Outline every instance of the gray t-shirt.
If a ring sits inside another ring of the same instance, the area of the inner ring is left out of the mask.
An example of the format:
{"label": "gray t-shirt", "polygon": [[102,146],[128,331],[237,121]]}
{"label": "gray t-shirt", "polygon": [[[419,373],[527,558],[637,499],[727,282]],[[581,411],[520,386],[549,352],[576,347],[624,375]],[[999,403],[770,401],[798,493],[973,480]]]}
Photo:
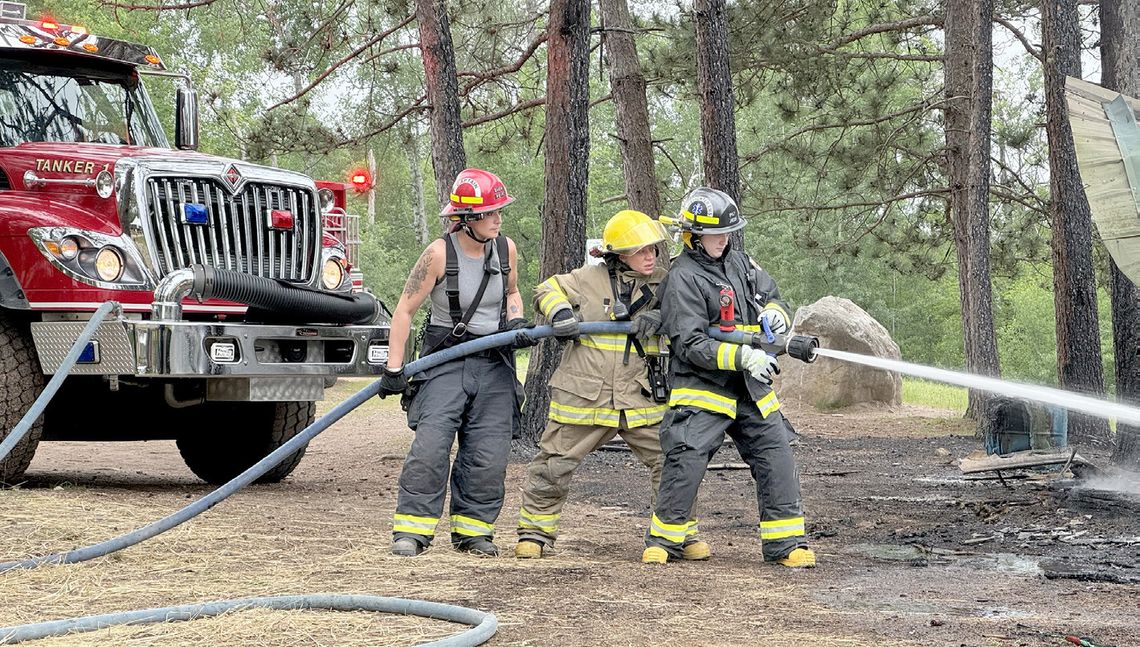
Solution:
{"label": "gray t-shirt", "polygon": [[[504,297],[504,286],[497,246],[493,240],[486,244],[491,248],[490,266],[499,272],[490,276],[488,283],[478,307],[468,323],[468,331],[475,335],[484,335],[494,333],[499,329],[501,310]],[[449,234],[456,249],[459,268],[458,280],[459,288],[460,316],[466,313],[483,279],[486,249],[478,258],[471,258],[464,254],[457,237],[466,234],[461,232]],[[431,290],[431,324],[449,328],[453,327],[446,290],[446,276]]]}

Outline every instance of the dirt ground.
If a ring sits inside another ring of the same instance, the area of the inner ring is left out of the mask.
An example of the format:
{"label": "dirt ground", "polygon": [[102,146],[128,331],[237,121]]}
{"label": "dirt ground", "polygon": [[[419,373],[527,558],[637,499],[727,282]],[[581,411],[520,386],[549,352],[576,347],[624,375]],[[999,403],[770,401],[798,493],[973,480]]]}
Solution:
{"label": "dirt ground", "polygon": [[[701,528],[714,553],[708,562],[649,567],[638,563],[648,516],[647,471],[627,453],[606,450],[589,457],[575,478],[556,555],[544,560],[478,559],[456,553],[443,541],[416,560],[391,556],[387,551],[399,469],[411,435],[395,402],[373,400],[315,439],[297,470],[282,484],[247,488],[198,518],[146,543],[92,562],[0,574],[5,603],[0,609],[0,625],[247,596],[327,592],[407,597],[470,606],[496,614],[500,627],[490,645],[876,645],[1017,646],[1066,645],[1064,634],[1083,636],[1096,646],[1140,646],[1140,518],[1070,509],[1055,493],[1055,478],[965,479],[953,462],[979,447],[962,423],[946,412],[908,408],[821,413],[788,407],[800,436],[797,449],[810,540],[821,560],[818,569],[796,572],[762,563],[757,536],[754,486],[746,469],[710,470],[700,494]],[[210,491],[185,469],[172,442],[142,443],[54,443],[42,444],[22,487],[0,492],[0,527],[6,548],[0,561],[87,546],[155,520]],[[438,621],[359,613],[257,611],[156,627],[123,627],[36,642],[43,645],[408,645],[456,634],[462,627]],[[509,468],[507,502],[497,525],[499,545],[513,547],[519,486],[528,456],[518,455]],[[342,398],[366,383],[341,381],[334,393]],[[732,464],[740,459],[727,445],[713,462]],[[1076,569],[1085,579],[1056,576]]]}

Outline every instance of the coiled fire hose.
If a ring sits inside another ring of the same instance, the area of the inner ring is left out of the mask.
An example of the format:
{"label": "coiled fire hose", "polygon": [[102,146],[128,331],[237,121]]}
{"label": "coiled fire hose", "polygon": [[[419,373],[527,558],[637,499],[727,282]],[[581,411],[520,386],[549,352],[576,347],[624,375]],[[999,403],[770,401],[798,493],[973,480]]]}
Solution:
{"label": "coiled fire hose", "polygon": [[[70,632],[88,631],[120,624],[142,624],[175,620],[185,620],[219,614],[231,609],[261,607],[284,609],[308,608],[341,610],[356,609],[410,614],[476,625],[463,633],[429,644],[454,646],[477,645],[489,639],[497,629],[497,618],[492,614],[457,606],[396,598],[361,596],[316,595],[242,599],[117,613],[58,621],[0,628],[0,645]],[[87,547],[22,560],[0,563],[0,572],[44,565],[77,563],[104,556],[137,544],[175,527],[208,510],[258,478],[348,413],[379,393],[380,380],[376,380],[342,402],[291,439],[224,485],[174,513],[128,533]],[[546,325],[522,330],[497,333],[457,345],[407,364],[403,373],[410,376],[466,355],[513,343],[520,331],[533,339],[553,336],[552,326]],[[730,342],[759,344],[774,355],[790,348],[795,356],[806,361],[813,361],[814,338],[794,338],[790,340],[770,335],[761,341],[743,332],[722,333],[718,328],[709,328],[709,335]],[[581,334],[625,334],[629,332],[629,322],[583,322],[580,326]],[[66,375],[79,354],[74,347],[55,375]],[[87,344],[82,334],[75,347]],[[92,334],[97,323],[87,325]],[[26,416],[36,413],[34,404]]]}

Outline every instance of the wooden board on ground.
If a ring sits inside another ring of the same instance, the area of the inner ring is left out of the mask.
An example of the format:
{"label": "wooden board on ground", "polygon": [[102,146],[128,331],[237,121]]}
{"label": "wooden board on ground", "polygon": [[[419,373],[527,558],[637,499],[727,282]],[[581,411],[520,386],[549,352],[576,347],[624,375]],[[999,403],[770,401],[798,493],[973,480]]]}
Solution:
{"label": "wooden board on ground", "polygon": [[1042,450],[1031,450],[1002,455],[993,455],[976,458],[968,457],[961,459],[959,463],[960,470],[965,474],[980,472],[1041,466],[1055,464],[1074,463],[1087,464],[1086,460],[1071,449],[1063,448],[1062,449],[1046,451]]}

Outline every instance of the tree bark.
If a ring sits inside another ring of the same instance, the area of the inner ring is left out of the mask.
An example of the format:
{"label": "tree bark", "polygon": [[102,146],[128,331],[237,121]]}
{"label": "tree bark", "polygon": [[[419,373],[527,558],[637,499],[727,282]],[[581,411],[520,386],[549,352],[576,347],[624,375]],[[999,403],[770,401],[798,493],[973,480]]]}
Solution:
{"label": "tree bark", "polygon": [[[585,254],[585,232],[589,145],[588,111],[589,103],[589,50],[590,0],[551,0],[547,48],[547,89],[545,139],[545,183],[542,210],[542,242],[540,248],[540,276],[545,277],[569,271],[581,265]],[[545,426],[549,401],[548,380],[561,359],[557,340],[547,339],[533,349],[527,376],[526,395],[522,427],[523,442],[536,446]]]}
{"label": "tree bark", "polygon": [[[989,196],[992,100],[992,0],[949,0],[946,5],[945,31],[946,43],[945,86],[947,105],[945,112],[945,134],[948,153],[951,217],[953,222],[955,249],[959,267],[959,284],[966,369],[971,372],[991,376],[1000,376],[994,324],[990,262],[990,239]],[[977,432],[980,438],[993,431],[995,412],[987,395],[982,391],[970,390],[967,415],[977,420]]]}
{"label": "tree bark", "polygon": [[[1043,4],[1043,20],[1046,109],[1046,128],[1049,151],[1053,264],[1059,381],[1062,387],[1096,395],[1104,394],[1094,268],[1092,257],[1092,230],[1091,213],[1078,170],[1071,128],[1068,122],[1064,93],[1065,75],[1080,77],[1080,36],[1078,24],[1077,0],[1046,0]],[[1107,424],[1104,420],[1081,414],[1069,415],[1069,437],[1078,442],[1105,442],[1108,438]]]}
{"label": "tree bark", "polygon": [[[416,16],[418,23],[428,102],[431,106],[429,128],[431,139],[431,153],[439,208],[448,201],[452,184],[457,176],[466,166],[455,59],[446,0],[416,0]],[[441,227],[446,228],[447,222],[441,218]]]}
{"label": "tree bark", "polygon": [[[1104,87],[1135,97],[1140,95],[1140,45],[1135,36],[1140,26],[1140,0],[1100,0],[1102,83]],[[1109,257],[1109,275],[1117,399],[1136,405],[1140,403],[1140,288],[1121,273],[1113,260]],[[1114,463],[1134,469],[1140,469],[1140,427],[1118,424],[1114,452],[1112,458]]]}
{"label": "tree bark", "polygon": [[[729,60],[729,27],[725,0],[695,0],[694,6],[697,64],[697,90],[700,109],[702,158],[707,186],[726,192],[741,208],[740,181],[734,113],[734,92]],[[732,234],[731,240],[736,249],[743,249],[743,229]]]}
{"label": "tree bark", "polygon": [[616,112],[616,126],[628,204],[630,208],[656,217],[661,214],[661,209],[646,96],[646,83],[639,60],[633,30],[633,25],[626,0],[599,0],[605,29],[603,40],[609,69],[610,85]]}

